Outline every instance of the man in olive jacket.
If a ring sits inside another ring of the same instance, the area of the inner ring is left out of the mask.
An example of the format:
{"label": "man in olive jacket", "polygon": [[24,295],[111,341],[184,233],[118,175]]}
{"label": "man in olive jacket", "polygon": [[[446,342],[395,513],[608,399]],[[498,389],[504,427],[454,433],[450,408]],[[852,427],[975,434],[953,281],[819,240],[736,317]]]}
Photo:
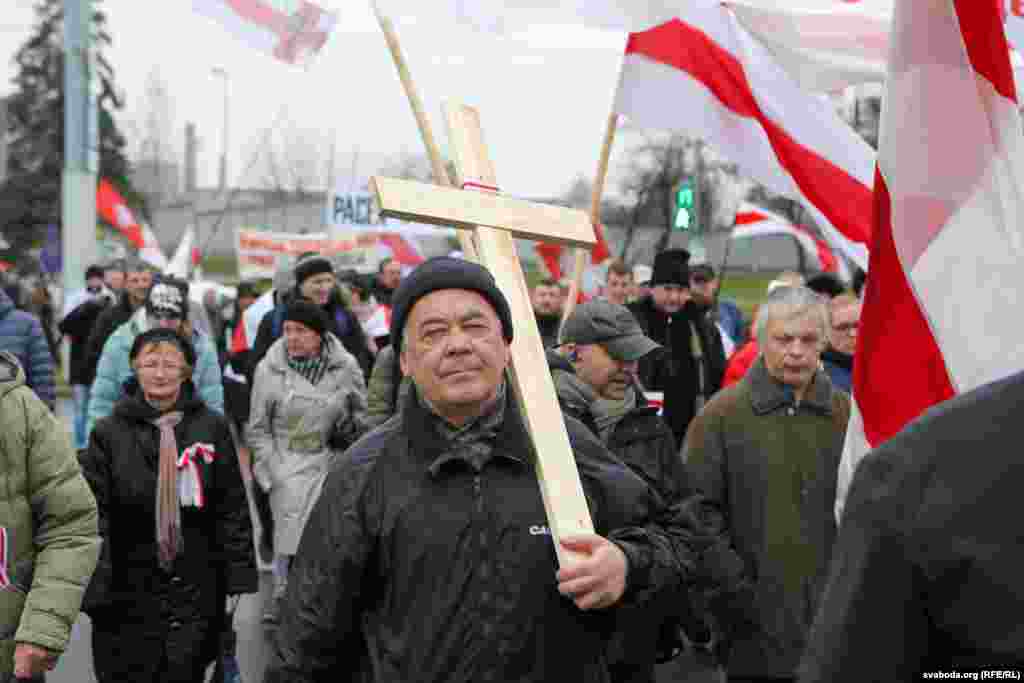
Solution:
{"label": "man in olive jacket", "polygon": [[722,628],[727,648],[722,657],[730,682],[793,681],[827,573],[837,529],[833,512],[837,475],[849,413],[849,395],[833,388],[819,361],[825,346],[829,312],[818,295],[801,286],[774,290],[760,310],[756,328],[761,355],[741,382],[717,394],[691,424],[684,444],[683,457],[700,499],[701,515],[714,539],[703,553],[701,566],[714,589],[705,591],[708,606]]}
{"label": "man in olive jacket", "polygon": [[81,472],[65,429],[42,402],[25,385],[25,374],[12,355],[0,352],[0,485],[0,522],[2,546],[0,550],[0,680],[13,674],[21,678],[39,678],[54,665],[66,646],[86,587],[98,561],[100,547],[96,502]]}

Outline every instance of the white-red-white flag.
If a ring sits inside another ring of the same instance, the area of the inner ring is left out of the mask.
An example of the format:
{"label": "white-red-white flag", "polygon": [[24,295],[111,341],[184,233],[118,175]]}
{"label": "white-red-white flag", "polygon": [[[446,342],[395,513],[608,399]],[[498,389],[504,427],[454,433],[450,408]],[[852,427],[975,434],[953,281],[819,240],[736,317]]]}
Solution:
{"label": "white-red-white flag", "polygon": [[328,39],[337,22],[337,14],[306,0],[193,0],[193,10],[199,14],[214,19],[233,35],[251,47],[290,64],[305,63],[321,50]]}
{"label": "white-red-white flag", "polygon": [[1010,59],[997,0],[931,0],[896,3],[874,199],[874,227],[870,263],[854,370],[854,403],[839,477],[838,516],[857,463],[868,450],[881,444],[933,405],[1024,368],[1024,350],[1016,314],[1024,297],[1024,245],[1022,187],[1024,180],[1024,146]]}
{"label": "white-red-white flag", "polygon": [[867,247],[871,230],[871,188],[875,153],[838,115],[830,104],[800,88],[768,51],[745,30],[732,12],[714,0],[691,0],[677,18],[646,31],[629,35],[614,110],[644,126],[685,131],[701,136],[738,165],[744,174],[778,193],[802,202],[834,244],[863,269],[867,267]]}
{"label": "white-red-white flag", "polygon": [[850,280],[850,274],[844,260],[822,239],[805,226],[795,225],[783,217],[744,201],[737,210],[730,238],[734,240],[774,235],[785,235],[793,238],[802,252],[818,270],[837,274],[845,280]]}

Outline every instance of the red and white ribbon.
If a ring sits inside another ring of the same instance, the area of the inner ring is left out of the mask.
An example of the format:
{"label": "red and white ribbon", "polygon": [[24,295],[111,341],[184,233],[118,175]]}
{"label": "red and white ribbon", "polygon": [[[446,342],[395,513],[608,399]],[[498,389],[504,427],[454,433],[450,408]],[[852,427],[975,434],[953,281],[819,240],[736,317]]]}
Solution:
{"label": "red and white ribbon", "polygon": [[201,471],[199,465],[200,460],[208,464],[212,463],[216,456],[215,450],[212,444],[202,443],[197,443],[186,448],[179,458],[177,465],[179,471],[178,480],[179,502],[182,507],[204,508],[205,502]]}

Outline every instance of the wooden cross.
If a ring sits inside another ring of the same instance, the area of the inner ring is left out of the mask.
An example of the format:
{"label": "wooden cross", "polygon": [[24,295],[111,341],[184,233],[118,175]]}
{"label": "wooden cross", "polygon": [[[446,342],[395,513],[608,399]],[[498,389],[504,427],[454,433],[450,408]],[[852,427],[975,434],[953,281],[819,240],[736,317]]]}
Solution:
{"label": "wooden cross", "polygon": [[498,286],[508,299],[515,327],[515,337],[511,347],[511,375],[516,395],[537,455],[537,474],[549,524],[561,566],[572,560],[573,554],[561,547],[560,538],[594,531],[530,299],[528,287],[519,261],[513,237],[542,240],[578,247],[592,247],[596,240],[590,218],[585,212],[518,200],[497,194],[496,173],[485,146],[477,110],[466,106],[445,105],[445,116],[461,190],[401,180],[375,177],[370,181],[384,215],[417,222],[471,229],[480,262],[492,272]]}

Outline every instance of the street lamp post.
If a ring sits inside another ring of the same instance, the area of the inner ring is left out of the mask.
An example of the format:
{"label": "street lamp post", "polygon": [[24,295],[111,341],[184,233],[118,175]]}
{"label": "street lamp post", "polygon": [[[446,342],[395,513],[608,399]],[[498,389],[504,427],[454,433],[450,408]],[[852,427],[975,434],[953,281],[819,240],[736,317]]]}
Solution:
{"label": "street lamp post", "polygon": [[229,93],[228,89],[229,79],[229,75],[227,71],[218,67],[214,67],[211,71],[216,76],[222,79],[223,87],[223,118],[222,141],[222,153],[220,161],[219,174],[219,187],[221,191],[226,191],[228,175],[228,151],[229,147],[228,143],[229,127]]}

